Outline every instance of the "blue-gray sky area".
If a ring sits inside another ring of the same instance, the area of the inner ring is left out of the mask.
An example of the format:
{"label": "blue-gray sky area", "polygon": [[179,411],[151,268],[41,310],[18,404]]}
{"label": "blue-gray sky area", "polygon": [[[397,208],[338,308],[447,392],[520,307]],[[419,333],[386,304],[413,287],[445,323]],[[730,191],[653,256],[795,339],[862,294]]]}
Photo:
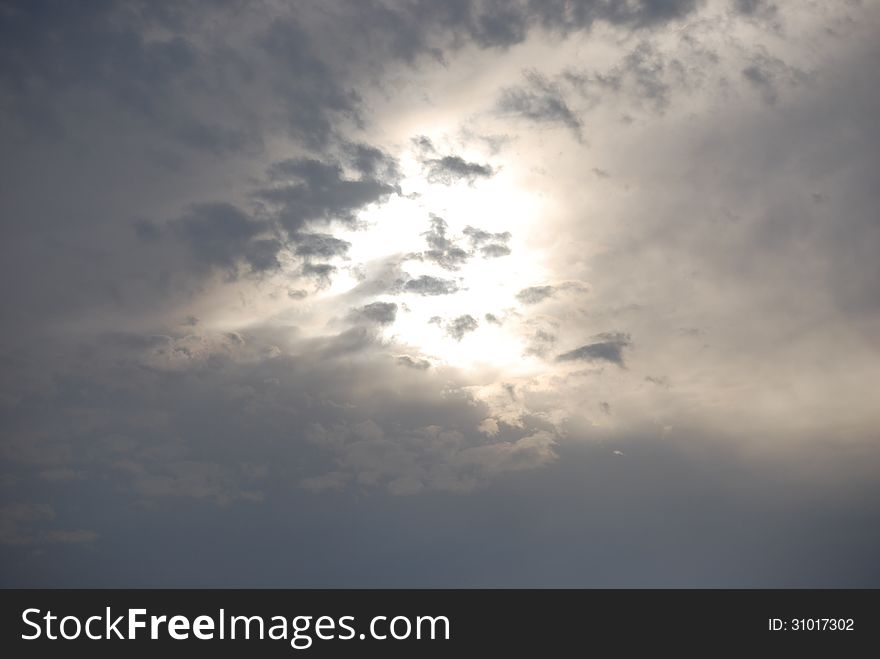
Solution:
{"label": "blue-gray sky area", "polygon": [[880,132],[880,3],[865,1],[775,3],[765,0],[332,0],[328,2],[0,2],[0,296],[0,586],[533,587],[880,587]]}

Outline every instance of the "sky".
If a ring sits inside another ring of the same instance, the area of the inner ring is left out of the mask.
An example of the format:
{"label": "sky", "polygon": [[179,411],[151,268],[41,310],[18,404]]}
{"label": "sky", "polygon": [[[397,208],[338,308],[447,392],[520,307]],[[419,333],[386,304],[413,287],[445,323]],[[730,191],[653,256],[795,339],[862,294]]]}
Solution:
{"label": "sky", "polygon": [[331,0],[327,2],[36,2],[0,2],[0,585],[26,587],[880,587],[880,3],[871,1],[665,0]]}

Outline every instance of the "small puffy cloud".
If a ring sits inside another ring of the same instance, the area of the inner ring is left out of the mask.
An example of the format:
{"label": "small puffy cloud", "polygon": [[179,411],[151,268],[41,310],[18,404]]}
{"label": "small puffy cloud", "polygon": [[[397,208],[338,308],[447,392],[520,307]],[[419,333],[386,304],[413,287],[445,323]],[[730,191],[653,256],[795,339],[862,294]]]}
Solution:
{"label": "small puffy cloud", "polygon": [[423,254],[424,257],[449,270],[456,270],[467,261],[470,255],[467,251],[457,246],[454,241],[447,236],[448,224],[440,217],[431,213],[431,228],[423,234],[430,249]]}
{"label": "small puffy cloud", "polygon": [[484,246],[480,248],[480,251],[483,256],[487,258],[496,258],[509,255],[511,253],[511,249],[505,245],[492,243]]}
{"label": "small puffy cloud", "polygon": [[510,240],[511,236],[510,232],[492,233],[469,225],[464,228],[463,232],[469,239],[473,247],[478,247],[487,243],[505,244]]}
{"label": "small puffy cloud", "polygon": [[466,314],[456,318],[446,326],[447,334],[458,341],[461,341],[465,334],[475,331],[478,327],[478,321],[470,315]]}
{"label": "small puffy cloud", "polygon": [[379,301],[368,304],[356,311],[356,314],[370,321],[383,325],[391,324],[395,321],[398,308],[397,304],[390,302],[383,302]]}
{"label": "small puffy cloud", "polygon": [[458,284],[453,280],[449,280],[425,275],[420,276],[420,277],[408,280],[404,286],[405,291],[424,296],[432,296],[453,294],[458,291]]}
{"label": "small puffy cloud", "polygon": [[424,135],[420,135],[410,139],[413,145],[417,150],[423,154],[430,154],[435,153],[436,149],[431,139]]}
{"label": "small puffy cloud", "polygon": [[496,258],[506,256],[510,254],[511,250],[507,244],[511,237],[510,232],[493,233],[477,228],[468,225],[463,232],[470,240],[473,249],[478,249],[484,258]]}
{"label": "small puffy cloud", "polygon": [[467,161],[458,156],[453,155],[440,158],[426,160],[425,164],[427,168],[427,178],[428,182],[450,185],[460,180],[464,180],[471,184],[480,178],[490,178],[495,172],[491,166]]}

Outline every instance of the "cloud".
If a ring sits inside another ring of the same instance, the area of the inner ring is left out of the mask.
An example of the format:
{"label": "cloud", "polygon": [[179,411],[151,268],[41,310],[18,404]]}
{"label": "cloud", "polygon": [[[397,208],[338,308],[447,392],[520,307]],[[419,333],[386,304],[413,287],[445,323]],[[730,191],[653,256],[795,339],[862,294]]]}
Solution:
{"label": "cloud", "polygon": [[458,286],[455,281],[424,275],[422,275],[417,278],[408,280],[404,286],[405,291],[414,293],[425,296],[447,295],[452,294],[458,291]]}
{"label": "cloud", "polygon": [[479,327],[477,320],[468,314],[466,314],[456,318],[446,325],[446,330],[447,334],[458,341],[461,341],[465,334],[475,331]]}
{"label": "cloud", "polygon": [[330,276],[338,270],[335,265],[324,263],[317,263],[305,262],[301,269],[301,275],[314,279],[320,288],[327,288],[331,283]]}
{"label": "cloud", "polygon": [[488,165],[465,161],[461,157],[452,155],[436,159],[430,159],[425,161],[427,169],[427,181],[449,185],[463,179],[472,185],[478,178],[490,178],[496,172]]}
{"label": "cloud", "polygon": [[512,252],[506,243],[512,238],[510,232],[492,233],[470,226],[466,226],[463,233],[470,243],[470,251],[458,246],[461,238],[455,239],[448,237],[448,225],[444,219],[432,213],[430,217],[431,229],[423,234],[430,249],[414,256],[432,261],[441,267],[448,270],[458,270],[472,257],[478,253],[485,258],[496,258],[508,255]]}
{"label": "cloud", "polygon": [[368,304],[358,311],[359,315],[373,322],[383,325],[392,324],[395,320],[398,308],[398,304],[387,302],[383,302],[379,301]]}
{"label": "cloud", "polygon": [[409,62],[425,52],[437,60],[444,57],[444,47],[454,50],[472,42],[482,49],[505,49],[523,42],[531,31],[541,28],[553,34],[563,35],[590,28],[597,20],[635,29],[646,28],[686,16],[697,7],[696,0],[644,0],[623,4],[591,0],[575,3],[552,0],[541,2],[530,0],[515,0],[509,3],[490,0],[468,3],[437,3],[429,0],[397,5],[377,5],[357,3],[352,23],[387,46],[391,55]]}
{"label": "cloud", "polygon": [[136,462],[121,462],[118,467],[130,473],[134,490],[139,494],[148,498],[189,498],[208,501],[221,505],[226,505],[236,500],[259,501],[264,497],[261,492],[240,489],[238,476],[233,469],[213,462],[185,460],[171,462],[162,466],[161,471],[151,471]]}
{"label": "cloud", "polygon": [[467,492],[484,487],[492,477],[502,474],[537,468],[551,463],[557,458],[554,449],[556,438],[552,433],[541,431],[512,440],[496,439],[487,444],[485,432],[479,441],[460,432],[430,425],[408,431],[405,438],[389,435],[384,428],[370,420],[356,424],[316,424],[311,431],[312,441],[317,445],[333,449],[336,468],[316,480],[312,477],[301,482],[300,486],[312,489],[330,484],[334,486],[346,482],[355,482],[364,487],[382,487],[394,496],[414,495],[426,489],[457,492]]}
{"label": "cloud", "polygon": [[653,376],[649,375],[645,377],[645,381],[649,382],[658,386],[666,389],[670,388],[671,384],[669,380],[666,376]]}
{"label": "cloud", "polygon": [[495,107],[500,114],[519,117],[536,123],[551,124],[559,124],[570,129],[574,135],[580,139],[582,126],[582,122],[568,105],[559,86],[536,72],[526,73],[527,85],[519,87],[509,87],[503,90]]}
{"label": "cloud", "polygon": [[594,338],[595,342],[583,346],[557,356],[556,360],[561,362],[572,361],[586,361],[590,362],[605,361],[624,367],[623,349],[632,345],[631,339],[628,334],[618,332],[597,334]]}
{"label": "cloud", "polygon": [[506,243],[510,240],[511,236],[510,232],[492,233],[469,225],[462,231],[470,240],[473,247],[478,247],[488,242],[497,243]]}
{"label": "cloud", "polygon": [[443,218],[432,214],[430,219],[431,229],[424,235],[430,249],[424,253],[424,257],[449,270],[456,270],[468,260],[470,254],[456,245],[454,241],[447,237],[448,226]]}
{"label": "cloud", "polygon": [[[270,166],[268,173],[275,185],[255,191],[255,196],[273,207],[281,224],[289,231],[294,233],[310,222],[326,223],[335,221],[352,226],[359,210],[370,204],[383,201],[398,190],[395,180],[373,178],[376,172],[361,172],[360,178],[347,178],[339,162],[326,162],[311,158],[296,158],[277,162]],[[362,157],[357,162],[365,168]]]}
{"label": "cloud", "polygon": [[300,233],[295,235],[293,239],[296,245],[295,250],[297,255],[305,257],[315,257],[330,258],[336,256],[344,256],[351,247],[351,243],[334,237],[328,234],[316,233]]}
{"label": "cloud", "polygon": [[759,93],[767,105],[774,105],[779,97],[780,87],[785,86],[792,87],[805,80],[806,76],[803,72],[796,68],[788,66],[785,62],[778,58],[761,53],[753,55],[750,64],[742,70],[742,75]]}
{"label": "cloud", "polygon": [[512,251],[508,246],[500,244],[489,244],[481,247],[480,251],[483,256],[487,258],[497,258],[509,255]]}
{"label": "cloud", "polygon": [[470,226],[468,226],[462,231],[470,240],[472,248],[479,249],[480,253],[486,258],[496,258],[509,255],[511,251],[507,244],[511,238],[510,232],[491,233],[481,229]]}
{"label": "cloud", "polygon": [[[91,3],[82,7],[18,2],[0,19],[0,132],[4,178],[0,278],[5,314],[0,331],[0,485],[8,505],[0,513],[3,586],[271,585],[282,572],[293,586],[547,585],[692,584],[756,585],[754,574],[783,585],[863,585],[877,582],[877,411],[865,383],[876,379],[878,198],[876,7],[841,2],[819,10],[807,3],[549,0],[410,2],[272,3],[252,12],[238,3]],[[834,548],[796,549],[806,536],[835,538]],[[344,268],[353,285],[315,293]],[[493,211],[491,230],[466,225]],[[414,125],[431,134],[410,142]]]}
{"label": "cloud", "polygon": [[531,305],[536,304],[546,299],[551,297],[555,294],[557,289],[554,286],[548,285],[530,287],[520,290],[516,295],[517,300],[524,304]]}
{"label": "cloud", "polygon": [[407,355],[402,355],[397,358],[397,362],[399,365],[418,370],[425,370],[431,367],[431,363],[427,360]]}
{"label": "cloud", "polygon": [[545,431],[539,431],[535,433],[512,442],[497,442],[481,446],[473,447],[463,450],[456,456],[456,460],[459,464],[482,468],[486,472],[494,474],[532,469],[551,463],[557,458],[554,448],[557,440],[553,434]]}
{"label": "cloud", "polygon": [[362,143],[348,143],[345,147],[351,166],[363,176],[375,180],[398,181],[401,177],[397,160],[377,147]]}
{"label": "cloud", "polygon": [[185,215],[169,223],[170,231],[187,245],[197,262],[204,267],[217,267],[234,270],[240,261],[246,261],[254,272],[276,269],[279,265],[277,257],[283,244],[275,238],[256,239],[261,234],[272,228],[253,219],[235,206],[225,203],[203,203],[193,205]]}
{"label": "cloud", "polygon": [[545,357],[550,351],[556,343],[558,339],[557,335],[552,330],[553,328],[539,328],[530,335],[528,341],[525,351],[525,354],[535,355],[541,357]]}
{"label": "cloud", "polygon": [[732,3],[734,10],[746,16],[759,18],[763,20],[775,20],[778,14],[778,9],[775,3],[767,0],[733,0]]}
{"label": "cloud", "polygon": [[325,61],[317,55],[315,46],[310,35],[294,17],[281,16],[274,19],[257,41],[267,57],[258,59],[265,68],[263,75],[269,80],[271,92],[280,108],[288,133],[312,147],[320,147],[327,144],[336,131],[334,124],[339,117],[357,117],[357,97],[332,72]]}

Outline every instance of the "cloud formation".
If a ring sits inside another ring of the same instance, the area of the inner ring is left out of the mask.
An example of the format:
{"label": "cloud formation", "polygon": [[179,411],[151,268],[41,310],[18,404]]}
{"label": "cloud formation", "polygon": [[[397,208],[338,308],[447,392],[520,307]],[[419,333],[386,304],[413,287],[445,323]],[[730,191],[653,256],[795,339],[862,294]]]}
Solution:
{"label": "cloud formation", "polygon": [[[0,160],[3,164],[0,357],[0,555],[3,586],[279,585],[301,586],[600,585],[860,586],[877,584],[878,411],[869,385],[878,376],[878,138],[877,9],[868,3],[774,3],[761,0],[334,2],[251,7],[237,3],[7,3],[0,15]],[[803,548],[802,538],[834,538],[833,545]],[[235,560],[257,552],[258,565]]]}

